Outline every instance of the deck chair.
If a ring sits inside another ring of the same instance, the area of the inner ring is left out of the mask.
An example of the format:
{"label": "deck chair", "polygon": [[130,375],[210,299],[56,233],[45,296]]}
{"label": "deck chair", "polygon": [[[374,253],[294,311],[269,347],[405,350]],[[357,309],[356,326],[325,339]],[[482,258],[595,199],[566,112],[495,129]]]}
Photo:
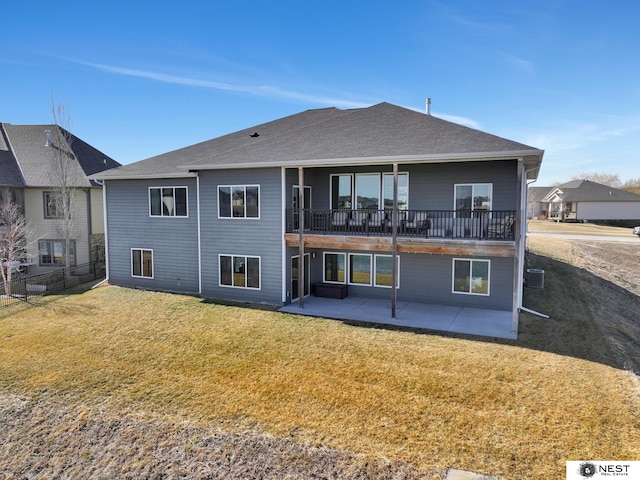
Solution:
{"label": "deck chair", "polygon": [[487,227],[487,236],[490,237],[501,238],[505,238],[511,235],[511,232],[514,221],[513,217],[507,215],[502,221],[498,221],[490,223]]}
{"label": "deck chair", "polygon": [[349,225],[350,229],[357,231],[364,231],[368,226],[369,216],[369,212],[365,210],[354,210],[349,221]]}
{"label": "deck chair", "polygon": [[409,217],[405,220],[404,225],[405,229],[409,229],[414,230],[418,233],[422,232],[426,232],[429,226],[428,212],[424,211],[418,211],[414,212],[410,212]]}
{"label": "deck chair", "polygon": [[346,230],[349,221],[349,217],[351,212],[348,210],[340,210],[332,212],[331,225],[334,229],[341,230]]}

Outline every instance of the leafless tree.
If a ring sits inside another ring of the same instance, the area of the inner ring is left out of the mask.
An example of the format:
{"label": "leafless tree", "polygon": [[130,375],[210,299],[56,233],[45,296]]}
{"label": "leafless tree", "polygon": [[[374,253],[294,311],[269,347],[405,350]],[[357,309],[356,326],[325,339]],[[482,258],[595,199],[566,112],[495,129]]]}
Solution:
{"label": "leafless tree", "polygon": [[29,228],[19,205],[12,199],[11,192],[7,189],[0,196],[0,255],[2,263],[0,270],[4,287],[4,293],[11,296],[11,282],[14,270],[19,263],[26,259],[26,254],[27,240],[29,237]]}
{"label": "leafless tree", "polygon": [[71,266],[71,244],[79,230],[76,209],[80,193],[79,188],[83,180],[80,173],[80,168],[72,149],[73,137],[71,133],[71,119],[63,104],[57,104],[52,98],[52,112],[53,126],[48,144],[51,150],[50,179],[53,190],[49,198],[49,204],[50,212],[56,220],[56,232],[64,241],[65,247],[64,256],[66,269]]}
{"label": "leafless tree", "polygon": [[640,194],[640,178],[628,180],[622,185],[622,189],[629,191],[633,193]]}
{"label": "leafless tree", "polygon": [[580,173],[573,176],[571,180],[588,180],[611,187],[616,188],[622,188],[622,183],[618,174],[595,172],[589,173]]}

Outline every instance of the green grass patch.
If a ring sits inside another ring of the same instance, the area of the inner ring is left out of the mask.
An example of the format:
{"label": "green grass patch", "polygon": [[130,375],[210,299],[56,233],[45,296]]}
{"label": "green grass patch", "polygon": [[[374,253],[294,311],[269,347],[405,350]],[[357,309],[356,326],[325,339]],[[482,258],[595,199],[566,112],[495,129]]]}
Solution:
{"label": "green grass patch", "polygon": [[338,322],[223,305],[207,304],[195,298],[106,286],[85,293],[61,298],[0,320],[0,387],[8,392],[35,397],[63,397],[69,402],[108,403],[112,409],[166,417],[199,425],[218,425],[234,431],[258,429],[271,434],[320,445],[407,461],[421,467],[454,468],[486,472],[506,478],[526,478],[543,464],[546,478],[562,478],[566,459],[640,459],[637,386],[627,372],[599,363],[519,346],[351,326]]}

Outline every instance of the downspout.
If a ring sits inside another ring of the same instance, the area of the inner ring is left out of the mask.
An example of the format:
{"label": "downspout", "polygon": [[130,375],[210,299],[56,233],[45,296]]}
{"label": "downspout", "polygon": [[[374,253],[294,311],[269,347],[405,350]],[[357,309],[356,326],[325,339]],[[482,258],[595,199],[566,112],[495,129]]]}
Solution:
{"label": "downspout", "polygon": [[299,225],[299,248],[298,271],[298,288],[299,308],[304,308],[305,280],[305,268],[304,255],[305,251],[304,246],[304,227],[305,229],[304,220],[304,210],[305,206],[304,201],[304,167],[298,167],[298,182],[299,186],[298,197],[299,197],[298,204],[298,211],[299,217],[298,221]]}
{"label": "downspout", "polygon": [[[517,163],[517,185],[516,208],[516,227],[514,232],[515,248],[513,275],[512,312],[512,333],[517,335],[519,328],[519,310],[521,299],[522,280],[521,273],[523,264],[524,250],[522,240],[522,225],[517,225],[525,222],[522,220],[523,202],[523,191],[526,180],[526,175],[524,169],[524,162],[523,158],[518,158]],[[521,218],[519,223],[518,218]]]}
{"label": "downspout", "polygon": [[398,272],[397,249],[398,206],[398,163],[393,163],[393,198],[392,221],[392,276],[391,299],[391,315],[392,319],[396,319],[397,295],[397,291],[396,287],[398,283],[397,280]]}
{"label": "downspout", "polygon": [[110,268],[109,267],[109,245],[108,238],[109,240],[108,231],[108,220],[107,197],[107,186],[106,181],[103,181],[103,207],[104,225],[105,247],[105,263],[106,275],[105,282],[109,281]]}
{"label": "downspout", "polygon": [[282,241],[281,249],[282,261],[281,259],[282,271],[282,302],[284,305],[287,301],[287,258],[286,241],[285,237],[286,233],[286,224],[287,220],[286,213],[286,172],[285,167],[281,167],[281,243]]}
{"label": "downspout", "polygon": [[87,197],[87,213],[88,239],[87,237],[88,245],[88,254],[89,262],[92,263],[92,230],[93,232],[92,226],[91,191],[90,187],[85,190]]}
{"label": "downspout", "polygon": [[198,259],[198,294],[202,296],[202,263],[201,240],[201,235],[200,194],[200,180],[199,171],[196,171],[196,193],[197,197],[196,201],[197,213],[197,237]]}

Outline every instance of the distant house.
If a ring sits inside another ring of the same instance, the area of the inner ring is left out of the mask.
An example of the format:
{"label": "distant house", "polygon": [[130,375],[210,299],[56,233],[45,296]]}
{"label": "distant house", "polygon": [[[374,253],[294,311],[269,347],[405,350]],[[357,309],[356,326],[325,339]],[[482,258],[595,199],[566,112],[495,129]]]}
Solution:
{"label": "distant house", "polygon": [[545,218],[558,221],[599,222],[630,224],[640,221],[640,195],[587,180],[574,180],[555,187],[537,187],[529,189],[529,206],[532,213]]}
{"label": "distant house", "polygon": [[513,331],[517,332],[523,274],[527,181],[537,178],[543,154],[542,150],[387,103],[347,111],[333,108],[306,111],[92,176],[104,182],[106,207],[107,271],[110,284],[193,294],[208,298],[280,305],[301,302],[311,294],[357,297],[422,303],[503,311],[513,316]]}
{"label": "distant house", "polygon": [[56,152],[63,152],[70,160],[68,178],[73,179],[70,186],[75,190],[75,208],[72,214],[74,228],[70,246],[70,258],[73,265],[90,262],[92,250],[103,243],[104,223],[102,188],[98,182],[89,180],[87,176],[121,165],[114,160],[77,137],[55,125],[13,125],[9,123],[0,123],[0,195],[9,195],[20,206],[29,225],[32,235],[28,240],[24,263],[28,263],[29,273],[40,273],[64,266],[65,243],[60,232],[60,212],[56,209],[54,192],[57,186],[53,170]]}
{"label": "distant house", "polygon": [[527,219],[547,219],[547,212],[548,204],[543,203],[543,200],[552,188],[553,187],[528,187],[528,198]]}

